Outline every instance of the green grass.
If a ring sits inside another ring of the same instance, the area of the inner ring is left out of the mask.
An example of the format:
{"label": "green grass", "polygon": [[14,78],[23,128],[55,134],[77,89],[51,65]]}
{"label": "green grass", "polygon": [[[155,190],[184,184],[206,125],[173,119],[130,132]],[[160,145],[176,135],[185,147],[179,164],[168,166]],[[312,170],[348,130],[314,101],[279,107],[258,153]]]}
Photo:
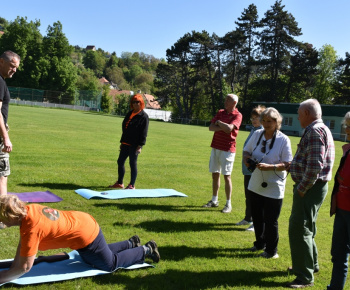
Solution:
{"label": "green grass", "polygon": [[[18,192],[49,190],[63,198],[62,202],[50,205],[62,210],[80,210],[92,214],[99,223],[108,242],[120,241],[138,233],[144,243],[152,238],[157,241],[162,259],[156,267],[132,271],[119,271],[112,274],[62,282],[24,287],[30,289],[282,289],[284,284],[292,280],[295,276],[288,276],[286,270],[291,264],[288,236],[288,222],[292,201],[292,180],[288,176],[286,194],[279,222],[280,226],[279,260],[266,260],[246,251],[254,242],[254,234],[234,225],[243,218],[245,209],[241,158],[242,146],[249,132],[239,132],[236,160],[232,176],[234,190],[232,199],[233,209],[232,214],[222,214],[220,211],[225,201],[223,186],[219,192],[220,208],[206,209],[200,207],[211,198],[211,176],[208,170],[212,133],[205,127],[180,125],[154,121],[150,122],[148,140],[138,160],[139,173],[136,188],[171,188],[187,194],[187,198],[131,199],[113,200],[86,200],[75,193],[74,189],[83,188],[103,190],[116,180],[118,151],[122,118],[94,113],[20,106],[12,105],[9,113],[10,135],[13,146],[11,157],[11,173],[8,186],[9,191]],[[330,193],[319,213],[317,241],[319,251],[320,272],[315,275],[315,289],[324,289],[329,282],[331,269],[330,252],[333,218],[329,218],[329,205]],[[14,257],[19,235],[17,227],[0,231],[1,259]],[[341,156],[341,142],[336,142],[336,168]],[[291,137],[294,154],[299,138]],[[125,184],[130,180],[129,169],[127,165]],[[56,251],[47,251],[45,255],[52,254]],[[7,284],[6,288],[17,288]]]}

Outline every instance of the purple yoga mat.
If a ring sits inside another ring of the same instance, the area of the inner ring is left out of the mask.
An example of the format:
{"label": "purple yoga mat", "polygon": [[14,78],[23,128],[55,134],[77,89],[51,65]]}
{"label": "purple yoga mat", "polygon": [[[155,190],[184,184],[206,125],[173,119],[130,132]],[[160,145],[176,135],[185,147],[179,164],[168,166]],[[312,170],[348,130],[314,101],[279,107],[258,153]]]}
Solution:
{"label": "purple yoga mat", "polygon": [[59,202],[63,200],[63,199],[57,196],[51,192],[49,191],[41,192],[43,191],[35,191],[37,192],[33,192],[13,193],[8,192],[10,193],[8,194],[13,194],[18,196],[22,201],[29,202]]}

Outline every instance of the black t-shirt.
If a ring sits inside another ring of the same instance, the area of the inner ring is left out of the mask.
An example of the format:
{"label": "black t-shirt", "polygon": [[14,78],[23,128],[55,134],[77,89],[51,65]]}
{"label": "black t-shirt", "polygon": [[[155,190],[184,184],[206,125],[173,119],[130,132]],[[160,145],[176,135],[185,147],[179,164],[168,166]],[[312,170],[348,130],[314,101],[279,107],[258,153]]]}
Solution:
{"label": "black t-shirt", "polygon": [[3,117],[5,125],[7,123],[8,115],[8,110],[10,99],[10,94],[8,88],[4,79],[0,76],[0,101],[2,102],[1,113]]}

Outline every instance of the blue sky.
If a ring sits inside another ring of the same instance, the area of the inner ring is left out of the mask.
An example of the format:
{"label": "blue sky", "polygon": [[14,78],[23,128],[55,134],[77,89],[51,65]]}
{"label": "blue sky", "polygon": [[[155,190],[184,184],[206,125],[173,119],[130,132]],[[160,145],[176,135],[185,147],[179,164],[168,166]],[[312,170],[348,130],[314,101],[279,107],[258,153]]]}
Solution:
{"label": "blue sky", "polygon": [[[184,34],[193,30],[200,31],[205,30],[211,34],[215,32],[219,37],[235,29],[235,22],[246,7],[253,3],[258,7],[259,19],[263,17],[265,12],[274,4],[275,0],[219,0],[215,1],[203,0],[179,0],[175,1],[159,0],[137,0],[129,1],[113,0],[109,1],[71,0],[50,1],[46,0],[18,0],[13,3],[9,1],[1,1],[0,16],[10,21],[14,20],[17,16],[26,17],[28,21],[38,19],[41,23],[40,31],[45,36],[47,27],[57,21],[62,22],[63,30],[71,45],[78,45],[82,47],[93,45],[106,51],[116,52],[118,57],[123,52],[143,52],[159,58],[165,58],[167,49],[171,47]],[[293,15],[301,28],[303,35],[298,40],[311,43],[318,49],[328,43],[334,47],[340,57],[345,57],[345,52],[350,52],[350,0],[283,0],[282,3],[287,11]]]}

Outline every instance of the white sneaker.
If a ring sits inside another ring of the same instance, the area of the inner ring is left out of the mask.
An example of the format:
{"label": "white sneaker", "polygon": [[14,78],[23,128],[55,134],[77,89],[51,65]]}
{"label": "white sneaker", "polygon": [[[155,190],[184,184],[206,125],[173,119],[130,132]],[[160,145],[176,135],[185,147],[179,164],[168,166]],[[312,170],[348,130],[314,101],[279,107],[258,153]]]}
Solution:
{"label": "white sneaker", "polygon": [[246,230],[246,231],[250,231],[254,232],[255,230],[254,231],[254,226],[252,223]]}
{"label": "white sneaker", "polygon": [[239,222],[234,225],[240,226],[243,225],[252,225],[252,222],[247,221],[244,219]]}
{"label": "white sneaker", "polygon": [[228,207],[226,204],[222,211],[222,213],[230,213],[232,211],[232,207],[230,204]]}

